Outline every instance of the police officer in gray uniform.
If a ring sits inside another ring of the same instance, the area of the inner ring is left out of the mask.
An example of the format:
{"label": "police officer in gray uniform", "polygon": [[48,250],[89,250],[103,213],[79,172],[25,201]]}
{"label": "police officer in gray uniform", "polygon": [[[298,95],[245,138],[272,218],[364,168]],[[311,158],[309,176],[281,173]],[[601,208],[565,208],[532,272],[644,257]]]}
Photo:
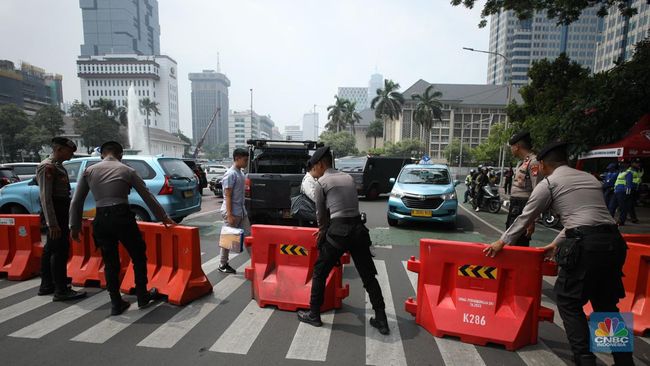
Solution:
{"label": "police officer in gray uniform", "polygon": [[[603,201],[601,183],[591,174],[567,167],[566,143],[553,143],[544,148],[537,156],[542,173],[546,176],[533,191],[522,213],[500,239],[483,250],[486,254],[493,257],[507,244],[513,245],[529,225],[533,224],[542,212],[550,207],[559,214],[564,228],[551,244],[545,247],[547,257],[555,257],[560,269],[554,288],[557,298],[558,309],[577,365],[595,365],[595,357],[589,348],[590,338],[588,323],[582,307],[590,300],[595,312],[618,312],[617,302],[625,296],[622,280],[622,267],[625,261],[627,247]],[[630,352],[613,353],[616,365],[632,365],[634,361]]]}
{"label": "police officer in gray uniform", "polygon": [[41,207],[47,226],[47,240],[44,247],[41,262],[41,284],[38,292],[39,296],[54,294],[53,301],[61,301],[78,299],[86,296],[86,292],[72,290],[67,284],[67,265],[70,243],[68,225],[71,188],[69,182],[68,173],[61,162],[70,160],[77,148],[71,140],[61,137],[54,137],[52,141],[52,154],[37,167],[36,180],[39,186]]}
{"label": "police officer in gray uniform", "polygon": [[320,310],[323,300],[326,280],[330,272],[345,252],[349,251],[371,301],[375,314],[370,320],[370,324],[385,335],[389,333],[384,301],[381,288],[376,278],[377,273],[370,250],[371,242],[368,230],[363,223],[360,215],[356,185],[352,177],[346,173],[340,172],[332,168],[332,155],[328,146],[317,149],[309,161],[308,166],[310,173],[317,181],[315,192],[315,199],[319,231],[318,236],[319,255],[314,267],[309,311],[298,311],[298,318],[302,321],[315,326],[322,326],[320,315]]}
{"label": "police officer in gray uniform", "polygon": [[[509,143],[513,155],[521,160],[514,172],[510,197],[510,204],[506,224],[506,230],[510,227],[516,218],[521,214],[523,209],[526,204],[531,193],[541,178],[541,174],[539,171],[539,165],[532,150],[532,143],[530,133],[526,131],[521,131],[510,138]],[[527,230],[526,234],[519,237],[514,245],[521,246],[529,246],[531,237],[535,227],[533,223]]]}
{"label": "police officer in gray uniform", "polygon": [[157,295],[157,288],[147,289],[146,245],[142,237],[134,216],[130,209],[128,199],[131,188],[135,189],[155,215],[166,226],[175,224],[168,216],[156,199],[149,191],[142,179],[133,168],[121,163],[123,148],[119,143],[110,140],[101,146],[102,161],[87,168],[79,180],[70,209],[70,226],[73,240],[79,241],[83,204],[90,189],[96,202],[96,216],[93,222],[93,233],[96,246],[101,249],[104,262],[107,287],[111,300],[111,315],[120,315],[130,306],[129,302],[123,300],[119,292],[119,278],[120,264],[118,242],[122,243],[129,254],[133,263],[137,299],[139,308],[145,308]]}

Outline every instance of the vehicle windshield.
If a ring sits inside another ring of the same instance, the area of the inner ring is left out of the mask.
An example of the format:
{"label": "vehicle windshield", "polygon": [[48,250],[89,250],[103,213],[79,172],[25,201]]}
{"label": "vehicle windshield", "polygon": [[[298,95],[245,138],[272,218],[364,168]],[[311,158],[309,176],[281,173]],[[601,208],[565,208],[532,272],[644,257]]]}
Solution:
{"label": "vehicle windshield", "polygon": [[184,161],[176,159],[159,159],[159,162],[162,168],[166,175],[172,178],[178,177],[191,178],[194,176],[194,173],[188,166]]}
{"label": "vehicle windshield", "polygon": [[442,185],[446,184],[450,184],[450,180],[448,170],[444,168],[436,168],[432,167],[426,168],[419,168],[408,168],[403,170],[399,177],[398,183],[409,184],[438,184]]}
{"label": "vehicle windshield", "polygon": [[16,177],[16,176],[13,170],[11,169],[0,169],[0,177],[12,178]]}
{"label": "vehicle windshield", "polygon": [[346,172],[363,172],[368,158],[351,158],[349,159],[336,159],[336,166],[339,171]]}
{"label": "vehicle windshield", "polygon": [[35,165],[31,166],[15,166],[13,167],[15,174],[20,175],[35,175],[37,167],[38,166]]}

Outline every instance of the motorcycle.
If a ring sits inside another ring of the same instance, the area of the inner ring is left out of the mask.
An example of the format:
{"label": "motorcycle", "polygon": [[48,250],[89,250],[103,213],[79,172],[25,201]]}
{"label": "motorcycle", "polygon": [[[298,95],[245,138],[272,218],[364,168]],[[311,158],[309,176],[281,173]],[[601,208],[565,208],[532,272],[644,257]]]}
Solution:
{"label": "motorcycle", "polygon": [[208,185],[210,190],[218,197],[223,197],[223,191],[221,182],[222,178],[223,177],[214,177],[209,183]]}
{"label": "motorcycle", "polygon": [[490,184],[482,187],[483,192],[483,196],[481,202],[477,202],[478,197],[472,198],[472,204],[473,208],[479,207],[483,210],[493,213],[498,213],[501,208],[501,202],[498,187],[494,185]]}

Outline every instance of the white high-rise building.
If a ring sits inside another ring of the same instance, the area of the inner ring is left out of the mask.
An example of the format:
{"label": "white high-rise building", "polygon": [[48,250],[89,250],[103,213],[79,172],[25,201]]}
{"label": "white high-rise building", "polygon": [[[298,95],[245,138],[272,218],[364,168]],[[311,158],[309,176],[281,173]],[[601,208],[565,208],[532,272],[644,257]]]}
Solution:
{"label": "white high-rise building", "polygon": [[372,101],[377,95],[377,89],[384,89],[384,80],[383,75],[376,73],[371,75],[371,77],[369,81],[367,93],[368,93],[367,104],[364,108],[369,108]]}
{"label": "white high-rise building", "polygon": [[301,126],[297,125],[289,125],[285,126],[285,132],[284,134],[287,140],[298,141],[302,141],[303,139],[303,133],[301,129]]}
{"label": "white high-rise building", "polygon": [[337,96],[342,99],[346,99],[352,102],[356,102],[356,111],[360,111],[364,109],[368,104],[368,88],[364,87],[339,87],[338,89]]}
{"label": "white high-rise building", "polygon": [[[557,19],[549,19],[544,12],[535,13],[531,19],[519,20],[512,10],[490,16],[490,42],[489,51],[499,53],[509,59],[512,64],[512,80],[514,85],[526,85],[529,81],[527,73],[533,61],[544,59],[554,59],[562,53],[566,53],[568,57],[585,67],[593,68],[596,52],[596,46],[601,38],[603,20],[597,16],[598,6],[584,9],[578,20],[569,25],[557,25]],[[490,53],[488,61],[487,83],[497,85],[507,84],[511,78],[510,71],[510,66],[503,57]]]}
{"label": "white high-rise building", "polygon": [[81,94],[82,102],[91,106],[101,98],[113,101],[117,107],[127,107],[127,92],[132,83],[139,99],[148,98],[153,102],[157,102],[160,115],[150,115],[150,127],[177,134],[179,127],[177,65],[173,59],[167,56],[145,56],[129,54],[129,55],[80,56],[77,61],[77,69],[81,84]]}
{"label": "white high-rise building", "polygon": [[246,148],[247,146],[246,141],[250,139],[258,139],[262,138],[260,135],[260,118],[253,110],[240,111],[242,112],[234,111],[230,111],[229,116],[229,124],[228,128],[229,138],[228,142],[229,152],[228,156],[232,156],[233,151],[237,148]]}
{"label": "white high-rise building", "polygon": [[599,72],[611,69],[615,66],[615,62],[619,60],[628,60],[632,57],[636,43],[650,36],[650,4],[645,0],[632,0],[630,5],[637,9],[638,13],[626,20],[615,7],[610,9],[608,14],[604,19],[604,27],[602,41],[598,44],[594,69],[594,72]]}
{"label": "white high-rise building", "polygon": [[302,139],[307,140],[317,141],[319,136],[319,117],[318,113],[306,113],[303,115],[302,128]]}

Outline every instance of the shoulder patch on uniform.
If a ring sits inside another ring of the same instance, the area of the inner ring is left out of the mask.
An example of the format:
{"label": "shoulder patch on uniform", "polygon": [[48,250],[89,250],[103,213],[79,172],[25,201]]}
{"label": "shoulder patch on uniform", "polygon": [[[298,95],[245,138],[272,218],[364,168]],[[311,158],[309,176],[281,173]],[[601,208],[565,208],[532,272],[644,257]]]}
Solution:
{"label": "shoulder patch on uniform", "polygon": [[533,176],[537,176],[539,171],[539,165],[537,164],[532,164],[530,168],[531,170],[531,175]]}

